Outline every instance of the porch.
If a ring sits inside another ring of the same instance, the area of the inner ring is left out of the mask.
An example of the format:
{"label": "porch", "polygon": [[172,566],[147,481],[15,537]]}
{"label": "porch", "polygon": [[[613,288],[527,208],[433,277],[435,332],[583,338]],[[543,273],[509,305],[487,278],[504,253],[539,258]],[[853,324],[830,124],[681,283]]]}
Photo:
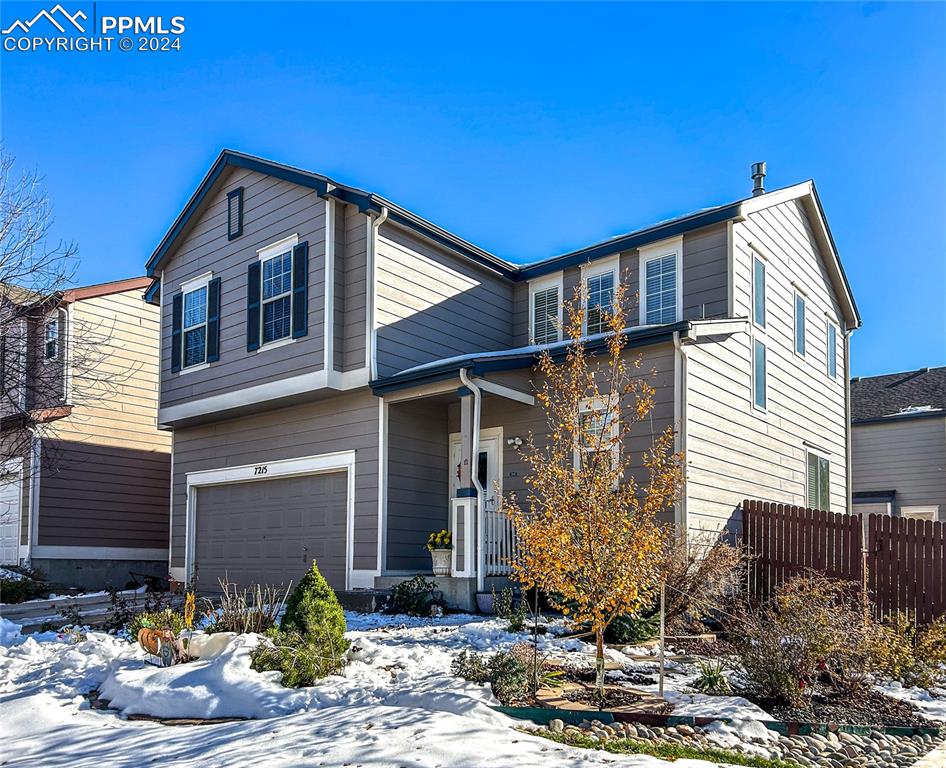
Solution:
{"label": "porch", "polygon": [[[527,369],[498,372],[488,379],[463,371],[442,381],[383,393],[382,489],[382,572],[375,580],[375,588],[386,589],[418,573],[434,579],[448,606],[475,611],[477,593],[508,586],[516,540],[511,524],[499,510],[503,493],[523,493],[523,468],[518,451],[530,431],[537,431],[544,423],[542,410],[535,408]],[[442,529],[452,532],[453,544],[450,575],[432,577],[431,559],[425,545],[429,534]]]}

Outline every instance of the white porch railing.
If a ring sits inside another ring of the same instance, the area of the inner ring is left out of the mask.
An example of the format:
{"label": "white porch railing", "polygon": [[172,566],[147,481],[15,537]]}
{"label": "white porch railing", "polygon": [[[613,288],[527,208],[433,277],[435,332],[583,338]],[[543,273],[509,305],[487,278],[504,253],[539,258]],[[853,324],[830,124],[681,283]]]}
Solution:
{"label": "white porch railing", "polygon": [[516,541],[515,534],[512,524],[506,515],[497,511],[487,510],[485,516],[485,568],[486,576],[505,576],[512,573],[511,562],[515,555]]}

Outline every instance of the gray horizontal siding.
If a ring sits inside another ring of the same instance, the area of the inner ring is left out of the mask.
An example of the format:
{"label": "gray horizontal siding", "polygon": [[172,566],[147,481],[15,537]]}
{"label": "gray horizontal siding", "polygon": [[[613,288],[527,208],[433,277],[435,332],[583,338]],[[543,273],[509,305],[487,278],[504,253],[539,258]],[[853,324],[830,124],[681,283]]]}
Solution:
{"label": "gray horizontal siding", "polygon": [[150,548],[166,548],[168,541],[168,512],[170,481],[170,455],[166,452],[107,446],[72,441],[44,440],[37,535],[39,545]]}
{"label": "gray horizontal siding", "polygon": [[256,464],[346,450],[356,451],[355,494],[354,564],[355,569],[375,569],[377,561],[378,422],[379,416],[378,400],[368,392],[359,392],[313,403],[285,408],[194,427],[175,429],[172,525],[172,567],[184,566],[186,498],[186,476],[188,472]]}
{"label": "gray horizontal siding", "polygon": [[852,429],[852,468],[854,492],[886,490],[896,490],[896,507],[916,505],[939,505],[941,519],[946,519],[946,418],[926,418],[893,423],[855,425]]}
{"label": "gray horizontal siding", "polygon": [[[321,369],[323,356],[324,258],[325,203],[310,190],[265,175],[238,169],[228,177],[172,255],[164,271],[162,290],[162,324],[163,333],[161,359],[162,384],[161,405],[165,407],[197,398],[202,398]],[[309,243],[308,336],[282,347],[256,352],[246,352],[246,320],[247,268],[257,257],[257,250],[292,234]],[[204,370],[175,374],[170,371],[171,298],[180,290],[180,284],[210,271],[221,280],[220,360]],[[232,241],[227,240],[226,215],[226,193],[244,185],[244,235]]]}
{"label": "gray horizontal siding", "polygon": [[383,376],[429,361],[475,351],[502,349],[512,347],[512,322],[513,290],[511,282],[471,265],[446,251],[423,242],[394,225],[384,224],[377,244],[377,304],[376,308],[378,375]]}
{"label": "gray horizontal siding", "polygon": [[348,371],[364,368],[366,363],[366,353],[367,271],[367,238],[368,216],[360,213],[353,206],[345,206],[344,221],[339,221],[340,229],[344,229],[344,316],[342,332],[342,347],[341,370]]}

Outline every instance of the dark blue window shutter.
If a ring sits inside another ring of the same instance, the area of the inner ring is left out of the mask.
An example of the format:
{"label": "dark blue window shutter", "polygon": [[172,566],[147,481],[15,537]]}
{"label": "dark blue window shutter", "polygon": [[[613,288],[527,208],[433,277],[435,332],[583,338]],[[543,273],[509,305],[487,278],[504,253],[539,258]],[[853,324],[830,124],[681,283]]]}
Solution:
{"label": "dark blue window shutter", "polygon": [[217,277],[209,281],[208,288],[207,327],[207,355],[205,360],[209,363],[219,361],[220,323],[221,278]]}
{"label": "dark blue window shutter", "polygon": [[261,318],[261,265],[259,261],[254,261],[248,265],[247,276],[247,351],[254,351],[260,348]]}
{"label": "dark blue window shutter", "polygon": [[179,292],[172,297],[172,323],[171,346],[171,372],[176,373],[181,370],[182,354],[182,336],[183,314],[183,293]]}
{"label": "dark blue window shutter", "polygon": [[292,318],[292,338],[298,338],[306,336],[308,327],[307,316],[308,242],[304,242],[297,245],[293,248]]}

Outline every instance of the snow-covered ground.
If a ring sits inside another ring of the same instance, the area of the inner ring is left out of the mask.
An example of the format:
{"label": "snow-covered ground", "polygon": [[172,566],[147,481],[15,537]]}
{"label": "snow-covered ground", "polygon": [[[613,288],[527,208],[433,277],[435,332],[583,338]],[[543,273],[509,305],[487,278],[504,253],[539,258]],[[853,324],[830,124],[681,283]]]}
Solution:
{"label": "snow-covered ground", "polygon": [[[488,687],[465,682],[450,675],[450,661],[460,649],[496,650],[526,638],[503,631],[501,622],[460,615],[431,620],[392,616],[347,614],[353,656],[343,675],[327,678],[311,689],[283,689],[272,677],[249,670],[250,637],[239,637],[225,652],[213,658],[163,670],[149,665],[138,646],[102,633],[91,632],[79,643],[52,633],[22,637],[9,622],[0,622],[0,752],[5,766],[140,766],[152,763],[177,766],[226,766],[264,762],[268,766],[318,766],[427,767],[502,766],[555,768],[608,765],[659,768],[670,764],[647,756],[621,756],[567,747],[513,729],[520,723],[495,712],[487,705],[496,703]],[[175,727],[126,718],[135,713],[174,716],[250,716],[258,719],[231,723]],[[120,712],[91,711],[85,694],[97,688]],[[543,645],[560,653],[588,649],[574,640],[558,642],[550,635]],[[707,768],[710,763],[682,760],[672,764],[678,768]]]}

